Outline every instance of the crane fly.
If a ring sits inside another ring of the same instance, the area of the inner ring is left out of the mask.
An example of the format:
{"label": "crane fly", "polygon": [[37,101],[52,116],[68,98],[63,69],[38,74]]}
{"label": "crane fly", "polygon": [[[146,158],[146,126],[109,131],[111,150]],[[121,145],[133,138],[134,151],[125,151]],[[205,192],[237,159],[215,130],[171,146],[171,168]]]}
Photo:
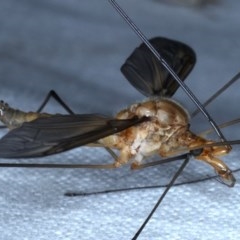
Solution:
{"label": "crane fly", "polygon": [[[166,194],[188,162],[191,156],[210,165],[216,172],[220,181],[230,187],[234,187],[235,179],[231,170],[219,157],[228,154],[231,150],[230,144],[238,144],[240,141],[226,141],[218,126],[183,82],[194,67],[196,60],[196,55],[192,48],[181,42],[162,37],[156,37],[148,40],[125,14],[115,1],[110,1],[118,11],[142,39],[144,43],[137,47],[122,66],[121,71],[129,82],[139,91],[148,98],[144,101],[133,104],[117,113],[115,117],[110,117],[99,114],[74,114],[70,108],[52,90],[37,112],[26,112],[12,108],[6,102],[0,101],[0,120],[11,130],[0,139],[0,158],[29,158],[42,157],[63,152],[80,146],[103,147],[112,155],[115,161],[110,164],[93,165],[87,164],[72,165],[64,164],[30,164],[0,163],[1,167],[68,167],[91,168],[117,168],[131,162],[131,169],[138,169],[181,159],[185,160],[171,181],[146,220],[134,237],[136,239]],[[190,115],[186,109],[172,98],[175,93],[180,86],[182,87],[197,106],[209,121],[220,138],[218,143],[193,133],[190,129]],[[70,114],[53,114],[40,112],[52,95],[63,106]],[[145,164],[143,160],[153,155],[159,155],[161,160]],[[209,104],[216,95],[203,105]],[[119,151],[118,156],[112,149]],[[234,81],[239,78],[238,74]]]}
{"label": "crane fly", "polygon": [[[133,86],[145,95],[151,96],[144,101],[134,104],[118,113],[114,118],[93,114],[74,114],[67,115],[20,111],[12,108],[2,101],[0,105],[0,119],[11,131],[0,140],[0,158],[14,158],[41,157],[66,151],[84,145],[103,146],[109,149],[117,149],[119,153],[113,164],[100,166],[104,168],[115,168],[132,161],[131,168],[138,168],[146,157],[158,154],[164,158],[178,155],[183,152],[201,149],[194,155],[196,159],[206,162],[213,167],[222,181],[229,186],[234,186],[235,179],[231,171],[224,162],[217,158],[228,153],[231,149],[229,145],[215,146],[207,146],[213,142],[197,135],[190,131],[189,126],[190,118],[186,109],[171,98],[179,87],[178,83],[163,68],[146,46],[142,43],[130,56],[120,69]],[[195,64],[195,53],[190,47],[180,42],[160,37],[150,39],[150,42],[170,64],[181,78],[184,80]]]}

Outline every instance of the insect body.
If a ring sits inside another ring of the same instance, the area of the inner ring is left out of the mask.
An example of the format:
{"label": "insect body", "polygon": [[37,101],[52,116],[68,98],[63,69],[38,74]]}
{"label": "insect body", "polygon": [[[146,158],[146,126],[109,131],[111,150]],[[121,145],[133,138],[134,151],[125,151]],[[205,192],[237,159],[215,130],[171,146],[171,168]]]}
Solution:
{"label": "insect body", "polygon": [[[196,159],[205,162],[213,167],[222,181],[229,186],[234,186],[235,179],[230,169],[217,157],[228,153],[232,149],[227,145],[213,145],[214,142],[203,138],[192,133],[189,128],[190,117],[187,111],[178,103],[171,98],[179,87],[175,80],[143,43],[128,58],[121,69],[129,82],[142,93],[148,97],[144,102],[134,104],[118,113],[115,117],[109,117],[97,114],[69,114],[65,115],[34,112],[25,112],[11,108],[5,102],[0,102],[0,119],[10,130],[0,141],[0,158],[22,158],[47,156],[85,145],[94,146],[101,146],[109,149],[117,149],[120,155],[116,156],[111,152],[115,159],[115,163],[103,165],[82,165],[82,167],[109,168],[115,168],[130,162],[133,169],[139,168],[145,158],[157,154],[164,158],[187,153],[192,153]],[[169,39],[158,37],[149,41],[175,71],[183,81],[194,66],[196,59],[194,51],[185,44]],[[162,197],[164,197],[169,188],[176,178],[173,178]],[[159,198],[159,205],[163,198]],[[0,163],[0,167],[5,164]]]}
{"label": "insect body", "polygon": [[[128,162],[130,159],[134,158],[133,167],[141,163],[142,160],[147,157],[157,153],[162,157],[169,157],[180,153],[190,149],[212,143],[212,141],[205,140],[204,138],[197,136],[189,130],[189,116],[186,110],[176,102],[170,99],[159,98],[161,99],[151,99],[141,103],[133,105],[117,114],[116,119],[128,119],[137,116],[140,118],[144,116],[150,117],[151,120],[129,128],[123,131],[100,140],[100,142],[106,146],[120,150],[120,154],[115,164],[116,167]],[[224,182],[230,186],[234,186],[235,180],[230,169],[220,160],[215,157],[227,154],[230,150],[230,148],[226,146],[219,146],[217,147],[208,147],[204,148],[201,154],[195,158],[204,161],[212,166]]]}
{"label": "insect body", "polygon": [[[118,149],[119,155],[112,167],[119,167],[123,164],[127,163],[133,159],[132,168],[136,168],[142,161],[146,157],[158,154],[162,157],[170,157],[189,150],[206,145],[212,142],[196,135],[189,130],[189,114],[179,103],[167,98],[156,98],[147,100],[141,103],[131,105],[128,109],[124,109],[117,114],[115,119],[124,121],[136,118],[141,119],[148,119],[141,123],[128,128],[124,130],[98,140],[99,143],[106,147]],[[211,165],[215,170],[224,183],[230,186],[234,186],[235,179],[231,171],[221,160],[215,157],[227,154],[231,149],[226,146],[219,146],[211,147],[205,146],[199,155],[194,157]],[[34,123],[35,119],[50,121],[53,119],[60,119],[65,116],[31,112],[27,113],[17,110],[11,108],[1,101],[0,108],[0,120],[6,124],[10,128],[18,128],[23,124],[27,122]],[[54,143],[53,136],[46,141],[46,135],[42,139],[36,136],[32,139],[37,143],[41,145],[41,151],[44,152],[48,143],[51,148]],[[39,149],[33,153],[31,149],[31,155],[26,151],[27,147],[22,148],[17,151],[23,150],[25,155],[20,154],[17,156],[15,153],[15,157],[33,156],[39,153]],[[6,151],[6,146],[4,143],[5,137],[0,141],[0,148],[4,148],[1,152],[4,158],[4,151]],[[54,153],[60,151],[55,148],[55,152],[49,151]],[[13,147],[14,145],[13,139],[11,139]],[[64,152],[65,148],[59,149]],[[34,129],[38,129],[37,124]],[[38,130],[35,134],[40,134]],[[62,139],[56,144],[60,144]],[[57,125],[52,127],[56,129]],[[11,153],[8,154],[11,158]],[[74,135],[70,137],[74,138]],[[47,146],[47,152],[49,149]]]}

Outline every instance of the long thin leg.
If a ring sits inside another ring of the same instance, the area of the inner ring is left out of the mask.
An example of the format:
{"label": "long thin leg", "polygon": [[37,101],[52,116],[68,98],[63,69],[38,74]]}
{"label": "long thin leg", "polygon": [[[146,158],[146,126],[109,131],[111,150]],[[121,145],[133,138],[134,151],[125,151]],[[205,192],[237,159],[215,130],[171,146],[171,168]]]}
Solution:
{"label": "long thin leg", "polygon": [[[237,124],[239,124],[240,122],[240,118],[236,118],[236,119],[231,120],[218,125],[221,129],[224,128]],[[206,130],[198,134],[200,136],[205,136],[213,132],[213,129],[209,129],[207,130]]]}
{"label": "long thin leg", "polygon": [[141,164],[136,164],[132,163],[131,168],[134,170],[139,170],[147,167],[151,167],[159,165],[166,163],[167,163],[180,160],[186,159],[189,154],[190,153],[185,153],[187,154],[184,154],[177,156],[169,158],[168,158],[157,160],[154,161]]}
{"label": "long thin leg", "polygon": [[32,168],[82,168],[101,169],[112,169],[116,168],[115,164],[114,163],[110,164],[72,164],[57,164],[45,163],[47,164],[42,163],[36,164],[38,163],[2,163],[1,161],[0,166],[1,167],[11,167]]}
{"label": "long thin leg", "polygon": [[[138,187],[119,189],[115,189],[104,191],[94,192],[90,193],[74,192],[69,192],[65,193],[65,195],[70,197],[83,196],[95,194],[102,194],[114,192],[127,191],[136,190],[140,189],[165,187],[168,185],[161,185],[163,186],[157,185],[159,186],[147,187]],[[142,169],[148,167],[159,165],[175,161],[186,159],[188,154],[184,154],[182,155],[170,158],[162,159],[155,161],[143,164],[137,165],[133,167],[131,164],[131,169],[133,170],[137,170]]]}
{"label": "long thin leg", "polygon": [[[226,90],[234,83],[238,80],[240,79],[240,72],[238,73],[229,81],[221,88],[208,99],[203,105],[205,108],[208,105],[214,100],[222,93]],[[193,117],[197,115],[200,111],[198,108],[191,114],[191,117]]]}
{"label": "long thin leg", "polygon": [[167,186],[165,190],[156,203],[154,207],[137,232],[132,239],[132,240],[136,240],[138,238],[142,231],[145,227],[147,223],[148,223],[152,216],[155,212],[158,207],[159,206],[166,195],[167,193],[173,185],[176,180],[186,166],[189,161],[189,155],[187,155],[186,158],[178,170],[174,175],[173,177]]}
{"label": "long thin leg", "polygon": [[59,96],[54,90],[50,90],[46,97],[45,98],[43,102],[38,109],[37,112],[41,112],[44,107],[46,106],[50,99],[51,98],[55,99],[69,114],[74,114],[74,113],[70,108]]}

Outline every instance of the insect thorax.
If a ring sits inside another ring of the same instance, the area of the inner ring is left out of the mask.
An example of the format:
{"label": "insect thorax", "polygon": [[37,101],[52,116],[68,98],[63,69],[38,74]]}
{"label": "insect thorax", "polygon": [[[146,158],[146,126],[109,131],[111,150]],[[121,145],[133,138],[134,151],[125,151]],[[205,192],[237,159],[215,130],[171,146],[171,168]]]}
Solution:
{"label": "insect thorax", "polygon": [[132,105],[128,108],[121,111],[116,115],[116,118],[121,119],[126,119],[131,118],[134,116],[142,117],[143,116],[152,117],[152,119],[157,121],[160,123],[158,124],[167,125],[174,125],[178,124],[183,125],[187,125],[189,122],[189,118],[190,118],[188,113],[180,104],[173,100],[168,98],[151,98],[153,99],[148,99],[140,103],[137,103]]}
{"label": "insect thorax", "polygon": [[[158,153],[163,156],[165,151],[166,153],[176,146],[174,145],[179,145],[178,138],[188,129],[189,121],[189,116],[186,110],[181,105],[170,99],[164,98],[160,98],[156,99],[149,99],[143,102],[134,104],[128,108],[121,111],[116,115],[116,119],[128,119],[137,116],[139,117],[146,116],[151,118],[151,120],[129,128],[119,133],[102,140],[110,147],[114,147],[120,150],[120,157],[125,158],[120,160],[122,163],[127,161],[131,158],[134,157],[136,161],[140,162],[144,157]],[[163,154],[161,154],[161,148],[163,152]]]}

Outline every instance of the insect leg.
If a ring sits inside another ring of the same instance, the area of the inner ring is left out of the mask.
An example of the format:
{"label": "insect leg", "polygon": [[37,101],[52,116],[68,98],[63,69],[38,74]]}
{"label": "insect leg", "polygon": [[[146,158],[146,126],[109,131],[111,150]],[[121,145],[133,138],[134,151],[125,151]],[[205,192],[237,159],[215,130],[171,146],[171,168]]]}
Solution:
{"label": "insect leg", "polygon": [[46,97],[45,98],[43,102],[38,109],[37,112],[41,112],[44,107],[46,106],[50,99],[51,98],[55,99],[69,114],[74,114],[74,113],[70,108],[59,96],[54,90],[50,90]]}
{"label": "insect leg", "polygon": [[132,163],[131,168],[133,170],[137,170],[142,169],[148,167],[150,167],[163,164],[166,163],[172,162],[174,161],[186,159],[189,154],[190,153],[185,153],[187,154],[184,154],[177,156],[169,158],[159,159],[161,160],[156,160],[154,161],[141,164],[136,163]]}
{"label": "insect leg", "polygon": [[132,240],[136,240],[141,233],[142,231],[145,227],[148,222],[151,218],[154,213],[163,200],[167,193],[173,185],[176,180],[178,177],[182,172],[188,163],[189,161],[189,154],[185,154],[186,157],[182,164],[178,170],[174,175],[173,177],[167,186],[165,190],[162,194],[158,200],[150,213],[141,226],[137,232],[132,239]]}
{"label": "insect leg", "polygon": [[[240,122],[240,118],[236,118],[236,119],[231,120],[218,125],[221,129],[224,128],[237,124],[239,124]],[[204,131],[198,134],[198,135],[203,137],[213,132],[213,129],[208,129]]]}
{"label": "insect leg", "polygon": [[0,163],[0,167],[11,167],[32,168],[82,168],[101,169],[112,169],[116,168],[115,164],[114,163],[110,164],[57,164],[45,163],[47,164],[42,163],[36,164],[38,163]]}
{"label": "insect leg", "polygon": [[[240,79],[240,72],[238,73],[229,81],[221,88],[208,99],[203,105],[203,107],[206,107],[208,105],[214,100],[222,93],[226,90],[233,84],[238,80]],[[191,114],[191,117],[195,117],[200,111],[201,110],[197,109]]]}

